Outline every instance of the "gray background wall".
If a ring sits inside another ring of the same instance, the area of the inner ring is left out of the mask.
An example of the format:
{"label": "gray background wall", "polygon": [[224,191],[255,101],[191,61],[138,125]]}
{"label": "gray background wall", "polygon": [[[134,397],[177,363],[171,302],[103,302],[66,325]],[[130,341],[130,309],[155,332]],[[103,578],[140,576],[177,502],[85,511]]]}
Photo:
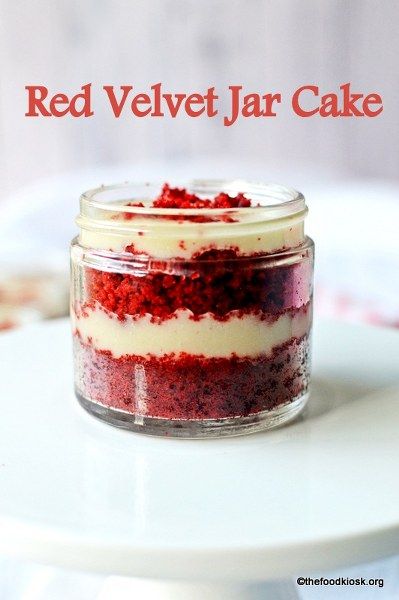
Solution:
{"label": "gray background wall", "polygon": [[[200,158],[205,155],[241,161],[259,161],[267,167],[304,168],[338,178],[357,177],[398,178],[399,142],[399,104],[398,57],[399,1],[393,0],[169,0],[1,0],[0,8],[0,198],[16,187],[40,177],[80,167],[139,160]],[[94,94],[96,116],[90,119],[26,119],[25,84],[43,83],[55,91],[76,92],[83,83],[92,82],[95,91],[105,84],[133,84],[139,92],[160,81],[172,91],[204,90],[211,85],[223,90],[230,84],[243,84],[250,91],[281,91],[285,100],[276,119],[244,120],[230,128],[224,128],[218,119],[134,119],[129,115],[116,121],[100,93]],[[349,80],[358,91],[382,93],[385,112],[376,119],[300,119],[291,113],[289,99],[293,90],[305,83],[316,83],[326,92],[335,90]]]}

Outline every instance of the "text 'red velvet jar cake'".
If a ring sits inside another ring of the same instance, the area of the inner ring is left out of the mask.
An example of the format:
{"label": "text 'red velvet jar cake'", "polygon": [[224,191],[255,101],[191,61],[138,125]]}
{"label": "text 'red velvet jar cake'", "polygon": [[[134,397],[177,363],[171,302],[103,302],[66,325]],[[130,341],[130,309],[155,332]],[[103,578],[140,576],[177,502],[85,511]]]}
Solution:
{"label": "text 'red velvet jar cake'", "polygon": [[98,188],[82,195],[80,215],[77,221],[80,231],[72,246],[72,323],[73,327],[76,394],[81,404],[91,413],[112,424],[148,434],[184,437],[206,437],[238,434],[272,427],[292,420],[305,405],[308,396],[310,357],[309,340],[312,317],[313,242],[304,235],[305,201],[300,193],[282,186],[254,184],[241,181],[192,181],[181,187],[151,184],[128,184]]}

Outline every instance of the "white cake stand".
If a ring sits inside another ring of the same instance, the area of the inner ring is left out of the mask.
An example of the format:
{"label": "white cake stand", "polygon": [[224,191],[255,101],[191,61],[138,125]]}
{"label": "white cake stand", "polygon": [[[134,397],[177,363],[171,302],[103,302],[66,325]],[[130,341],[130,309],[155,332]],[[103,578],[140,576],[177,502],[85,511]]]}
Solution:
{"label": "white cake stand", "polygon": [[[152,438],[122,431],[98,421],[84,412],[73,397],[69,327],[65,320],[29,326],[0,336],[0,551],[8,555],[54,565],[120,576],[186,581],[164,587],[164,598],[223,598],[250,597],[242,586],[245,581],[270,581],[377,559],[399,551],[399,483],[398,479],[399,433],[399,331],[334,323],[318,324],[314,335],[314,382],[308,413],[296,423],[279,430],[239,438],[195,441]],[[115,580],[99,597],[116,597]],[[122,589],[128,580],[120,580],[119,598],[133,597]]]}

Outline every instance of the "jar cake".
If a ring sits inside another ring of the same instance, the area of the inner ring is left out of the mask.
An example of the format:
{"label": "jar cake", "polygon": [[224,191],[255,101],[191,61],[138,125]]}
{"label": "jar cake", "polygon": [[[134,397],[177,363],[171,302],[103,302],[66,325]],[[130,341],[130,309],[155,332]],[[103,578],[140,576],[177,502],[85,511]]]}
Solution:
{"label": "jar cake", "polygon": [[80,402],[89,412],[113,424],[144,433],[182,437],[205,437],[237,434],[269,428],[293,419],[305,406],[308,393],[310,360],[309,341],[312,313],[313,242],[304,235],[305,202],[302,195],[288,188],[237,181],[194,181],[182,187],[130,184],[100,188],[83,194],[78,222],[80,233],[72,245],[72,317],[74,344],[76,394]]}

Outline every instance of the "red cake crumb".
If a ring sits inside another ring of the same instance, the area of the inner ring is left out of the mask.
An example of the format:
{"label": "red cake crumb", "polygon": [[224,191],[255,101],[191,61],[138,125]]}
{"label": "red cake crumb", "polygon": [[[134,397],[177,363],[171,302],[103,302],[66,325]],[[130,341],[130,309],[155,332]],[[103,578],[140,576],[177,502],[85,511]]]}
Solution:
{"label": "red cake crumb", "polygon": [[[162,188],[160,195],[149,206],[149,208],[174,209],[218,209],[247,208],[252,206],[251,200],[246,197],[243,193],[239,193],[234,197],[222,192],[212,199],[205,199],[189,192],[184,188],[171,188],[166,182]],[[212,217],[208,215],[190,215],[185,217],[185,220],[201,223],[216,221],[231,222],[235,222],[234,217],[228,214],[221,214],[216,217]],[[136,213],[127,211],[113,217],[117,219],[121,217],[126,220],[130,220],[136,218]],[[124,206],[144,208],[145,205],[141,202],[128,202]],[[163,215],[163,218],[177,220],[182,220],[181,216],[177,215]]]}
{"label": "red cake crumb", "polygon": [[97,302],[108,311],[116,313],[122,320],[127,315],[141,315],[149,313],[155,316],[167,318],[177,309],[187,308],[197,316],[211,311],[217,318],[222,318],[231,310],[260,311],[273,314],[279,314],[287,309],[303,306],[310,301],[310,288],[306,283],[308,279],[308,268],[306,264],[289,265],[281,267],[261,268],[260,261],[240,260],[232,266],[228,262],[203,263],[199,260],[196,270],[181,268],[182,273],[170,273],[160,270],[150,270],[144,274],[134,275],[101,271],[90,268],[86,269],[87,304]]}
{"label": "red cake crumb", "polygon": [[162,188],[161,194],[153,202],[152,207],[157,208],[198,209],[222,209],[251,207],[251,200],[245,197],[243,193],[238,193],[234,198],[225,193],[220,193],[212,199],[204,199],[194,194],[190,193],[185,188],[171,188],[166,182]]}
{"label": "red cake crumb", "polygon": [[[128,213],[127,211],[122,213],[122,218],[126,220],[130,220],[134,218],[136,216],[135,213],[129,212]],[[141,202],[135,202],[137,203],[132,202],[128,202],[125,206],[132,207],[137,207],[144,208],[144,204]],[[118,219],[119,215],[117,214],[111,217],[113,219]],[[140,236],[140,231],[139,234]]]}
{"label": "red cake crumb", "polygon": [[292,339],[287,343],[275,348],[271,356],[261,356],[255,359],[233,357],[227,358],[203,358],[185,354],[147,359],[137,356],[114,358],[109,351],[97,351],[90,345],[85,345],[75,335],[76,386],[78,395],[109,407],[140,415],[169,419],[216,419],[246,416],[266,410],[270,410],[293,401],[306,391],[309,379],[308,338]]}
{"label": "red cake crumb", "polygon": [[5,331],[13,328],[17,326],[18,325],[14,322],[10,320],[5,320],[1,322],[0,323],[0,331]]}

